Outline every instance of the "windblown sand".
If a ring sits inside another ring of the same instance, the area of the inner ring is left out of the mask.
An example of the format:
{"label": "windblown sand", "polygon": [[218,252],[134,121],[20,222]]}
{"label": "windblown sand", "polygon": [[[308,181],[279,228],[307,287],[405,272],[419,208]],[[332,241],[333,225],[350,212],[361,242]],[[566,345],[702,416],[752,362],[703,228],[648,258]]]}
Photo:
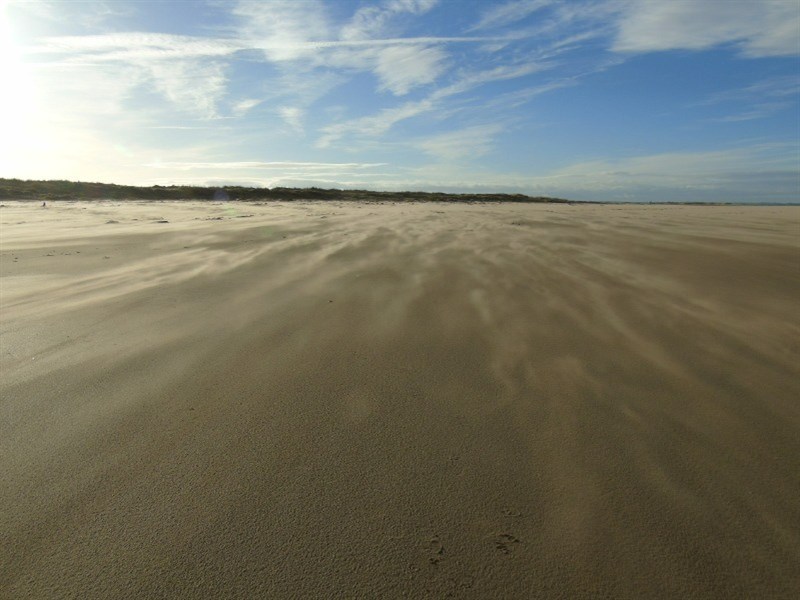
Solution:
{"label": "windblown sand", "polygon": [[1,208],[0,598],[552,598],[791,598],[800,591],[800,207],[741,207],[272,203],[54,203],[10,203]]}

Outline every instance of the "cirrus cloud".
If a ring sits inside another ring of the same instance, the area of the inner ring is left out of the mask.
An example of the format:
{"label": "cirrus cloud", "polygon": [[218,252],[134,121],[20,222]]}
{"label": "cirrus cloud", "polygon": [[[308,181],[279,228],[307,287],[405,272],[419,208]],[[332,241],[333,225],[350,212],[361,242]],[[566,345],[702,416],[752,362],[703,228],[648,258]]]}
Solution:
{"label": "cirrus cloud", "polygon": [[701,50],[724,44],[733,44],[740,48],[742,54],[747,57],[787,56],[800,54],[800,10],[795,2],[783,0],[754,0],[746,2],[731,2],[691,0],[668,2],[660,0],[640,0],[626,4],[619,22],[619,29],[613,48],[619,52],[637,53],[678,49]]}

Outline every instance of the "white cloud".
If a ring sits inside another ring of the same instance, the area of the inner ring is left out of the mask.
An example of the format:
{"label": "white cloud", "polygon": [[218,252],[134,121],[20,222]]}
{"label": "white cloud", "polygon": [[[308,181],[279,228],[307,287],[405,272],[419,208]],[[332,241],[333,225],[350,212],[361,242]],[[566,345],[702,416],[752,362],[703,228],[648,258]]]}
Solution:
{"label": "white cloud", "polygon": [[[563,52],[572,48],[579,42],[594,38],[605,37],[616,31],[614,27],[622,10],[630,0],[592,0],[586,1],[522,0],[501,5],[489,10],[478,24],[467,30],[492,29],[513,25],[514,29],[508,29],[496,43],[487,45],[486,50],[492,51],[510,43],[536,40],[541,44],[544,52]],[[524,24],[520,23],[527,17],[541,10],[542,14]]]}
{"label": "white cloud", "polygon": [[117,19],[131,16],[132,12],[131,8],[118,2],[110,2],[102,0],[81,0],[81,2],[66,2],[54,0],[2,0],[0,6],[5,4],[16,13],[21,13],[27,18],[45,22],[56,23],[67,21],[74,25],[90,29],[104,26],[109,22]]}
{"label": "white cloud", "polygon": [[233,105],[232,110],[234,116],[243,116],[251,110],[263,102],[264,101],[260,99],[248,98],[250,99],[245,99],[238,102]]}
{"label": "white cloud", "polygon": [[[584,161],[547,173],[501,172],[481,163],[465,165],[459,161],[430,162],[411,168],[393,166],[388,170],[383,163],[207,162],[165,163],[147,165],[167,173],[170,169],[188,174],[184,177],[177,176],[152,178],[150,182],[163,184],[252,185],[300,187],[364,188],[380,190],[422,190],[460,192],[506,192],[589,200],[684,201],[751,201],[756,200],[795,201],[800,191],[796,161],[798,145],[794,142],[753,145],[718,151],[665,153],[608,160]],[[478,126],[453,133],[450,142],[459,143],[458,136],[463,133],[461,142],[489,137],[503,130],[499,125],[486,125],[483,133]],[[447,141],[444,133],[440,141]],[[491,127],[499,128],[492,134]]]}
{"label": "white cloud", "polygon": [[[103,112],[123,112],[123,102],[135,87],[149,80],[153,87],[177,108],[202,118],[211,118],[217,116],[217,104],[227,91],[224,64],[216,61],[240,50],[242,46],[231,41],[177,35],[132,33],[47,38],[42,44],[26,49],[30,56],[44,56],[44,61],[31,63],[43,69],[74,67],[80,75],[59,81],[49,77],[46,81],[52,92],[64,87],[80,87],[73,92],[81,95],[88,105],[96,104],[101,98],[106,100]],[[103,90],[103,94],[96,94],[94,90]]]}
{"label": "white cloud", "polygon": [[436,47],[392,46],[381,50],[378,55],[377,65],[374,70],[381,83],[380,89],[390,91],[397,96],[406,94],[415,87],[433,82],[444,71],[447,54],[441,49]]}
{"label": "white cloud", "polygon": [[553,3],[553,0],[514,0],[493,7],[485,11],[478,23],[471,27],[470,31],[475,30],[499,27],[515,23],[541,9]]}
{"label": "white cloud", "polygon": [[432,110],[435,106],[435,102],[427,98],[421,101],[407,102],[397,107],[384,109],[377,114],[327,126],[323,128],[323,134],[317,143],[317,147],[326,148],[345,135],[350,134],[373,136],[381,135],[390,129],[394,124]]}
{"label": "white cloud", "polygon": [[315,53],[312,43],[331,39],[331,27],[328,21],[326,6],[318,0],[307,0],[300,2],[289,0],[274,0],[267,2],[245,0],[237,3],[231,13],[239,18],[238,37],[246,41],[248,46],[261,49],[269,61],[284,61],[312,57]]}
{"label": "white cloud", "polygon": [[506,36],[501,37],[495,36],[422,36],[418,37],[398,37],[375,39],[347,40],[335,40],[311,42],[305,44],[310,48],[318,49],[339,48],[374,48],[384,46],[413,45],[412,46],[454,43],[483,43],[500,41],[507,42],[510,38]]}
{"label": "white cloud", "polygon": [[[82,63],[150,59],[167,59],[213,57],[228,57],[243,50],[260,50],[265,52],[267,60],[277,62],[303,59],[311,65],[323,65],[329,62],[324,51],[341,49],[370,50],[387,46],[413,46],[422,47],[434,44],[459,43],[481,43],[506,39],[495,37],[466,37],[462,36],[442,37],[408,37],[342,40],[312,37],[309,31],[295,32],[290,29],[291,25],[280,31],[280,35],[272,35],[267,31],[257,35],[258,30],[252,22],[239,29],[241,37],[223,38],[133,32],[93,35],[49,37],[37,45],[25,49],[30,54],[62,54],[67,55]],[[348,66],[345,61],[338,61],[343,66]]]}
{"label": "white cloud", "polygon": [[[347,187],[349,182],[359,181],[363,188],[368,182],[390,174],[382,173],[380,167],[386,167],[387,163],[357,163],[270,161],[225,161],[217,162],[197,161],[145,163],[139,166],[153,170],[147,180],[148,184],[175,184],[228,186],[232,185],[302,187]],[[173,175],[160,176],[162,172]]]}
{"label": "white cloud", "polygon": [[[391,0],[358,11],[350,23],[348,39],[336,39],[337,29],[331,24],[324,4],[316,0],[303,1],[275,0],[267,3],[246,0],[236,4],[231,13],[238,20],[232,37],[220,38],[155,33],[129,32],[94,35],[49,37],[25,50],[38,65],[85,67],[108,73],[102,65],[127,65],[141,72],[134,80],[150,79],[157,90],[180,110],[208,118],[217,116],[219,104],[227,93],[226,69],[237,53],[260,50],[266,62],[276,63],[283,72],[277,76],[281,85],[267,88],[262,99],[281,98],[300,111],[357,71],[369,71],[377,77],[379,90],[402,96],[420,85],[431,84],[444,72],[447,54],[441,45],[448,43],[475,43],[489,38],[452,37],[372,38],[368,35],[384,34],[394,18],[403,15],[420,15],[434,7],[434,0]],[[283,119],[299,130],[299,113],[284,113]],[[233,116],[243,116],[252,106],[239,103],[232,107]],[[133,87],[120,82],[119,88],[129,93]]]}
{"label": "white cloud", "polygon": [[376,137],[385,133],[398,123],[436,110],[442,110],[443,101],[451,97],[468,92],[472,89],[491,82],[514,79],[547,69],[550,65],[531,61],[516,65],[505,65],[486,70],[467,73],[454,83],[436,90],[421,100],[408,102],[396,107],[384,109],[375,114],[331,125],[323,128],[323,134],[316,144],[324,149],[347,134]]}
{"label": "white cloud", "polygon": [[506,128],[501,124],[485,124],[466,128],[432,136],[417,143],[417,146],[427,153],[439,159],[450,160],[455,160],[472,157],[479,157],[487,154],[492,150],[494,138]]}
{"label": "white cloud", "polygon": [[800,10],[793,0],[712,1],[702,0],[687,0],[668,2],[661,0],[640,0],[628,3],[619,24],[619,30],[613,47],[614,51],[638,53],[676,49],[701,50],[728,43],[739,45],[744,56],[751,57],[794,55],[800,54]]}
{"label": "white cloud", "polygon": [[292,106],[280,106],[278,111],[282,119],[293,129],[299,132],[303,132],[303,120],[305,112],[303,108]]}
{"label": "white cloud", "polygon": [[[243,50],[264,50],[268,52],[267,58],[275,62],[309,57],[321,50],[340,48],[368,48],[384,46],[445,44],[450,43],[479,43],[509,40],[505,37],[491,36],[429,36],[352,39],[331,39],[324,37],[314,38],[307,30],[303,35],[289,30],[289,26],[278,36],[256,34],[256,28],[251,22],[239,29],[240,37],[220,38],[139,32],[126,32],[92,35],[59,36],[46,38],[40,43],[26,49],[28,53],[81,54],[85,60],[105,61],[144,58],[171,58],[217,56],[228,56]],[[272,51],[278,54],[273,58]]]}
{"label": "white cloud", "polygon": [[342,40],[360,40],[369,39],[379,36],[383,36],[387,27],[393,18],[404,13],[409,13],[415,15],[420,15],[429,11],[437,4],[439,0],[389,0],[377,5],[365,6],[356,11],[351,20],[342,28],[340,36]]}
{"label": "white cloud", "polygon": [[395,19],[405,14],[420,15],[430,10],[436,4],[436,0],[388,0],[379,4],[361,7],[337,34],[329,20],[322,4],[316,3],[279,1],[267,3],[241,2],[234,11],[237,16],[246,17],[247,21],[239,31],[239,35],[264,51],[268,59],[274,61],[302,61],[308,69],[333,67],[340,69],[374,72],[379,81],[379,89],[403,96],[415,87],[433,82],[443,71],[446,52],[440,47],[430,46],[447,42],[473,42],[473,38],[419,38],[385,37]]}
{"label": "white cloud", "polygon": [[[486,69],[463,73],[453,82],[437,89],[421,100],[407,102],[399,106],[384,109],[373,115],[336,123],[323,128],[323,133],[316,146],[325,149],[346,135],[361,137],[376,137],[384,134],[396,124],[429,113],[435,113],[437,118],[444,118],[459,110],[447,101],[453,97],[465,94],[484,85],[499,81],[508,81],[522,78],[552,69],[559,65],[549,59],[561,50],[545,46],[532,54],[515,57],[517,61]],[[548,92],[578,84],[582,77],[602,71],[619,62],[619,59],[603,61],[571,76],[562,77],[499,96],[488,102],[482,99],[479,108],[483,114],[487,108],[498,110],[500,106],[507,109],[520,106],[534,97]],[[558,41],[554,46],[561,46]]]}
{"label": "white cloud", "polygon": [[176,130],[180,131],[209,130],[229,129],[226,127],[222,127],[216,124],[213,125],[197,126],[173,125],[150,125],[146,126],[147,129],[160,130]]}
{"label": "white cloud", "polygon": [[183,58],[218,57],[227,56],[246,48],[243,44],[232,40],[168,34],[159,34],[134,32],[78,36],[47,37],[41,44],[25,49],[32,54],[65,54],[79,62],[85,63],[90,62],[157,60],[171,60]]}
{"label": "white cloud", "polygon": [[531,86],[518,90],[496,96],[484,104],[484,106],[495,110],[510,110],[524,105],[536,97],[557,90],[573,86],[578,84],[579,80],[578,76],[554,80],[544,84],[536,86]]}
{"label": "white cloud", "polygon": [[519,64],[509,64],[465,74],[455,82],[438,90],[431,95],[434,99],[439,100],[467,92],[475,88],[492,82],[516,79],[551,68],[553,64],[531,60],[527,60]]}
{"label": "white cloud", "polygon": [[217,106],[220,99],[226,92],[226,79],[222,65],[217,64],[185,61],[169,62],[160,61],[149,65],[149,70],[153,78],[155,88],[162,92],[164,96],[180,109],[190,112],[201,118],[212,118],[217,116]]}
{"label": "white cloud", "polygon": [[280,69],[280,74],[270,81],[270,85],[266,86],[263,91],[264,101],[272,104],[296,106],[305,109],[325,96],[338,86],[348,80],[345,76],[330,69],[310,72],[300,69],[288,69]]}
{"label": "white cloud", "polygon": [[196,169],[264,169],[269,170],[293,168],[301,168],[305,170],[339,170],[368,169],[387,165],[385,163],[359,163],[355,162],[345,163],[305,162],[281,161],[234,161],[212,162],[199,161],[195,162],[160,162],[146,163],[144,166],[161,169],[191,170]]}
{"label": "white cloud", "polygon": [[794,105],[792,102],[761,102],[750,110],[727,115],[714,120],[722,122],[738,122],[756,120],[769,117]]}
{"label": "white cloud", "polygon": [[699,105],[719,105],[728,110],[730,114],[715,119],[727,122],[735,122],[759,119],[768,117],[776,113],[797,105],[796,97],[800,95],[800,76],[793,75],[766,79],[741,88],[721,91],[712,95]]}
{"label": "white cloud", "polygon": [[27,14],[43,20],[52,21],[57,21],[60,17],[56,8],[55,3],[42,0],[4,0],[0,5],[0,11],[8,10],[21,11]]}
{"label": "white cloud", "polygon": [[[54,65],[76,65],[115,86],[106,112],[126,115],[125,104],[140,92],[155,90],[185,114],[207,119],[220,117],[220,106],[229,107],[232,117],[242,117],[260,103],[270,104],[270,110],[296,131],[303,132],[305,118],[314,102],[357,72],[373,72],[379,90],[402,96],[424,85],[434,85],[445,73],[449,75],[448,84],[435,89],[422,98],[380,110],[374,114],[335,122],[322,129],[316,145],[324,149],[345,136],[354,136],[364,142],[380,137],[398,123],[430,112],[439,120],[460,110],[447,100],[488,83],[525,77],[552,67],[544,58],[561,52],[562,39],[540,45],[533,51],[493,55],[488,68],[448,72],[449,57],[446,44],[458,43],[513,42],[518,37],[397,37],[410,19],[426,13],[436,5],[436,0],[388,0],[359,9],[344,27],[335,26],[330,6],[318,1],[273,0],[267,3],[247,0],[230,9],[236,23],[226,38],[130,32],[98,35],[49,38],[30,50]],[[273,65],[263,81],[252,81],[244,100],[238,93],[229,98],[229,63],[241,58],[260,59]],[[491,17],[494,23],[507,22],[512,16],[544,6],[543,1],[507,4],[503,15]],[[447,155],[447,140],[458,132],[431,139],[425,151]],[[164,107],[150,104],[149,115],[164,113]],[[82,96],[92,94],[81,76]],[[579,32],[570,38],[580,43],[587,35]],[[118,70],[126,73],[120,78],[113,73]],[[481,130],[468,128],[474,136]],[[477,149],[488,147],[475,143]]]}
{"label": "white cloud", "polygon": [[707,102],[708,104],[742,100],[747,101],[755,99],[773,98],[771,99],[790,97],[800,94],[800,75],[791,75],[787,76],[774,77],[762,80],[745,87],[718,92],[711,96]]}
{"label": "white cloud", "polygon": [[[575,189],[592,190],[631,189],[637,186],[680,189],[723,189],[727,186],[732,190],[735,182],[745,182],[749,179],[753,185],[763,182],[763,175],[794,173],[795,180],[798,176],[796,160],[786,150],[786,145],[765,144],[724,150],[700,152],[679,152],[606,160],[589,161],[575,164],[552,173],[548,178],[559,181],[560,185]],[[797,143],[790,146],[797,150]]]}
{"label": "white cloud", "polygon": [[381,189],[420,189],[456,192],[474,191],[520,193],[586,200],[681,201],[748,201],[770,199],[777,201],[796,201],[800,190],[796,160],[798,145],[794,142],[785,144],[764,144],[718,151],[666,153],[609,160],[599,160],[577,163],[551,172],[534,175],[516,172],[502,172],[477,164],[467,165],[456,162],[429,164],[407,170],[399,177],[375,182],[373,187]]}

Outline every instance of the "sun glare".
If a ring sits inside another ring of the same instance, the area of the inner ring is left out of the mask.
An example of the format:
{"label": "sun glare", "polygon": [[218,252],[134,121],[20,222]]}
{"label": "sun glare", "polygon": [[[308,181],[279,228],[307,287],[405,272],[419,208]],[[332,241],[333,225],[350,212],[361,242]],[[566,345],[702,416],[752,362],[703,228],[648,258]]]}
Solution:
{"label": "sun glare", "polygon": [[4,92],[0,96],[0,135],[3,139],[0,143],[0,159],[6,164],[13,162],[21,146],[25,146],[31,130],[35,126],[36,98],[34,80],[31,70],[24,62],[20,48],[16,45],[13,27],[7,12],[7,5],[3,2],[0,6],[0,79],[3,83]]}

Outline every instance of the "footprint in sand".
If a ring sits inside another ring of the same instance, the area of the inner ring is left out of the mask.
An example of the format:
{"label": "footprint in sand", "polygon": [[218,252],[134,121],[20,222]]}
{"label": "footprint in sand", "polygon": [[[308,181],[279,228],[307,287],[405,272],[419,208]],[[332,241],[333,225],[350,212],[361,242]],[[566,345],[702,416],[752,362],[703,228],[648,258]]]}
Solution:
{"label": "footprint in sand", "polygon": [[504,533],[499,535],[494,539],[495,549],[504,554],[510,554],[516,545],[521,543],[520,540],[511,534]]}
{"label": "footprint in sand", "polygon": [[429,540],[428,549],[430,554],[429,559],[429,563],[433,565],[437,565],[444,558],[445,549],[441,541],[438,536],[435,536]]}

